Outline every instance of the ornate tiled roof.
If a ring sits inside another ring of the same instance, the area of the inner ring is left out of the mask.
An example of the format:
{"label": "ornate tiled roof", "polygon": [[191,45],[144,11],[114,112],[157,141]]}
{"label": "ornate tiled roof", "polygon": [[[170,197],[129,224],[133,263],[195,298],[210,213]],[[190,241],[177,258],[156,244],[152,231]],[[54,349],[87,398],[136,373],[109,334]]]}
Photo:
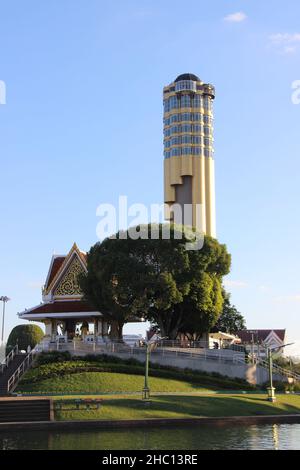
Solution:
{"label": "ornate tiled roof", "polygon": [[250,343],[252,340],[252,335],[255,342],[256,341],[262,342],[266,340],[266,339],[272,331],[276,334],[281,341],[285,341],[285,336],[286,330],[284,329],[263,329],[253,330],[250,329],[246,330],[242,330],[237,332],[237,336],[241,339],[243,343]]}
{"label": "ornate tiled roof", "polygon": [[50,267],[50,271],[45,285],[45,289],[47,289],[52,282],[55,277],[57,273],[61,267],[66,257],[67,256],[56,256],[58,257],[53,257],[52,263]]}
{"label": "ornate tiled roof", "polygon": [[57,301],[40,304],[39,306],[27,310],[20,315],[32,314],[46,314],[45,315],[52,313],[71,313],[90,312],[94,312],[97,310],[87,302],[82,300],[72,300],[70,301]]}

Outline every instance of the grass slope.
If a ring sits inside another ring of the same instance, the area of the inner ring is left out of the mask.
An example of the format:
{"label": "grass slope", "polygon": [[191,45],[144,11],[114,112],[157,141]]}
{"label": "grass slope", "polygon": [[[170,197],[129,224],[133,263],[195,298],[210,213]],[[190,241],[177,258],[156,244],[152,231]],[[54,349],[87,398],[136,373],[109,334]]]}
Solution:
{"label": "grass slope", "polygon": [[[144,364],[128,362],[108,357],[101,357],[96,360],[59,360],[46,363],[39,363],[25,374],[18,386],[17,392],[38,393],[63,393],[67,394],[78,393],[113,393],[136,392],[142,390],[144,378]],[[167,392],[187,392],[211,390],[254,390],[251,386],[241,379],[234,379],[220,376],[220,374],[208,374],[204,372],[178,369],[173,367],[163,367],[151,364],[150,371],[150,386],[154,391]],[[42,356],[40,360],[48,360],[49,358]]]}
{"label": "grass slope", "polygon": [[117,419],[178,418],[229,416],[274,415],[291,414],[300,414],[300,396],[294,395],[278,395],[276,403],[271,403],[266,400],[266,395],[215,395],[213,396],[158,396],[152,397],[150,406],[146,406],[142,400],[133,397],[113,398],[108,398],[103,400],[103,404],[99,410],[74,410],[74,405],[70,404],[65,404],[62,411],[56,411],[56,419],[61,420],[97,420],[106,419],[110,420]]}
{"label": "grass slope", "polygon": [[[66,374],[62,376],[57,376],[34,382],[20,384],[17,391],[22,392],[39,393],[37,392],[48,393],[93,393],[91,394],[108,393],[141,392],[144,385],[144,377],[140,375],[134,375],[121,373],[101,372],[79,372],[81,373]],[[164,379],[163,378],[151,377],[149,380],[152,392],[190,392],[212,390],[216,387],[202,387],[184,380]]]}

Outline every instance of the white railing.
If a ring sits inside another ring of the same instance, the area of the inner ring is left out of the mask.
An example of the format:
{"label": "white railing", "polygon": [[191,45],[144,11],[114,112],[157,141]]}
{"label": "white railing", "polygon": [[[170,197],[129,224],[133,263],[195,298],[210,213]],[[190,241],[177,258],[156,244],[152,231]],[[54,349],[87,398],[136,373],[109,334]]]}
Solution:
{"label": "white railing", "polygon": [[[72,355],[103,354],[111,355],[116,354],[125,354],[137,358],[145,355],[146,348],[142,346],[138,347],[134,346],[130,346],[123,342],[89,343],[85,343],[81,341],[71,341],[67,343],[51,343],[44,346],[40,345],[35,349],[39,352],[45,351],[49,352],[54,351],[69,351]],[[238,364],[245,364],[245,353],[229,349],[218,349],[192,348],[180,348],[162,347],[160,346],[151,351],[151,355],[157,355],[161,356],[186,359],[188,358],[196,360],[210,360],[218,362]]]}
{"label": "white railing", "polygon": [[32,364],[36,351],[33,349],[31,352],[26,355],[26,357],[15,372],[12,375],[9,379],[7,383],[7,391],[8,393],[12,391],[17,385],[19,381],[22,377],[25,372],[29,369]]}
{"label": "white railing", "polygon": [[[295,379],[296,381],[300,381],[300,375],[288,369],[283,368],[274,363],[272,364],[273,372],[286,377]],[[269,369],[269,365],[268,361],[264,360],[258,360],[257,363],[257,365],[261,366],[267,369]]]}
{"label": "white railing", "polygon": [[3,373],[6,368],[7,368],[14,358],[18,353],[18,345],[16,345],[5,358],[1,363],[0,372]]}

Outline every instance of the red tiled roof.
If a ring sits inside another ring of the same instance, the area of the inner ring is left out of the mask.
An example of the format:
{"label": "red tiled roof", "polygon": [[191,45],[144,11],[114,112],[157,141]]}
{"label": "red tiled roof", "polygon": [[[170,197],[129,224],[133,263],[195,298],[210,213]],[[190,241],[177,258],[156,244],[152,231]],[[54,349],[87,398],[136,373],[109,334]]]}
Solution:
{"label": "red tiled roof", "polygon": [[285,337],[285,334],[286,330],[284,329],[265,329],[253,330],[249,329],[251,330],[242,330],[237,332],[237,336],[245,343],[253,341],[252,340],[252,335],[255,342],[258,340],[261,342],[265,340],[271,332],[272,331],[274,331],[276,335],[280,338],[281,341],[284,341]]}
{"label": "red tiled roof", "polygon": [[51,302],[42,304],[34,309],[23,312],[24,313],[37,314],[64,313],[96,312],[96,309],[86,302],[81,300],[76,301],[63,301]]}
{"label": "red tiled roof", "polygon": [[50,274],[48,280],[47,285],[45,286],[46,290],[50,285],[56,275],[63,263],[66,257],[67,256],[61,256],[54,259],[53,262]]}

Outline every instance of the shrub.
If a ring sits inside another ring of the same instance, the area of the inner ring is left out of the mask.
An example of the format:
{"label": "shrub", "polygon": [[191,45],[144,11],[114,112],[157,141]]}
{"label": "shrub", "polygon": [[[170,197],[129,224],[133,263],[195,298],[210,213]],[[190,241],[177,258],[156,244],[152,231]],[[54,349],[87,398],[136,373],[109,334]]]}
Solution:
{"label": "shrub", "polygon": [[67,351],[64,352],[60,351],[55,351],[51,352],[43,352],[38,355],[36,360],[35,362],[35,366],[41,366],[39,365],[49,364],[53,363],[70,361],[72,358],[71,354]]}
{"label": "shrub", "polygon": [[31,324],[22,324],[14,327],[9,336],[7,341],[6,354],[7,354],[13,349],[16,344],[18,344],[19,350],[27,350],[28,346],[34,348],[42,339],[44,335],[43,331],[39,326]]}
{"label": "shrub", "polygon": [[[297,382],[294,384],[289,384],[288,382],[280,381],[274,381],[273,384],[277,392],[282,392],[286,391],[293,392],[299,392],[300,390],[300,383],[298,382]],[[264,384],[264,389],[266,389],[269,387],[269,383],[268,382]]]}

